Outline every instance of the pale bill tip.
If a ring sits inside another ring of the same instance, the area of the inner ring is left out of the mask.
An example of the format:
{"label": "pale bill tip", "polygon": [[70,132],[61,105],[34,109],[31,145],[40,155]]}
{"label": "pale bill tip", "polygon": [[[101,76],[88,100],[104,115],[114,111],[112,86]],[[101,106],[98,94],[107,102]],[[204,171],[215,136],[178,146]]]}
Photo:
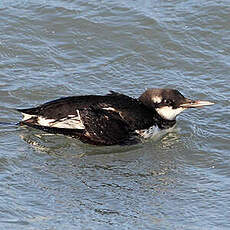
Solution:
{"label": "pale bill tip", "polygon": [[191,103],[186,103],[181,105],[181,107],[189,108],[193,108],[206,106],[215,104],[215,103],[208,101],[203,101],[197,100],[199,101],[195,101]]}
{"label": "pale bill tip", "polygon": [[215,103],[208,101],[197,101],[195,104],[202,106],[211,105],[215,104]]}

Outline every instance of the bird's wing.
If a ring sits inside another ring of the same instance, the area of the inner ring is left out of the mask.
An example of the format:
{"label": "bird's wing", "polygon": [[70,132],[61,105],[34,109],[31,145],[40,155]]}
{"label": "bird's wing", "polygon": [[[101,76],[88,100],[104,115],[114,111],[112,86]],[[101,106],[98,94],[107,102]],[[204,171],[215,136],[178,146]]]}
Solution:
{"label": "bird's wing", "polygon": [[[106,145],[119,144],[128,138],[133,130],[130,125],[117,109],[112,107],[99,98],[91,97],[93,98],[85,97],[74,97],[70,98],[64,98],[49,102],[35,108],[25,109],[19,109],[19,111],[23,113],[24,117],[21,123],[50,132],[61,133],[74,136],[74,134],[84,142],[89,142],[87,143]],[[117,98],[111,98],[111,100],[115,100]]]}
{"label": "bird's wing", "polygon": [[125,122],[121,116],[120,115],[120,114],[112,110],[108,110],[95,106],[91,106],[90,108],[84,109],[80,111],[81,117],[82,117],[82,121],[85,127],[86,132],[83,138],[84,140],[84,138],[88,139],[87,142],[91,142],[91,143],[104,145],[121,144],[128,140],[130,136],[131,132],[129,124]]}

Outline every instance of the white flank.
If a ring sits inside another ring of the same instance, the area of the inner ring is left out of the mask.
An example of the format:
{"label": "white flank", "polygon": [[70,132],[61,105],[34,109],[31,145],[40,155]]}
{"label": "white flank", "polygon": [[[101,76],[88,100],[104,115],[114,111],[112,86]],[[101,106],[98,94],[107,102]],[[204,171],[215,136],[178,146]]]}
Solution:
{"label": "white flank", "polygon": [[37,116],[37,123],[42,126],[50,127],[53,121],[54,123],[55,119],[51,119],[45,118],[41,116]]}
{"label": "white flank", "polygon": [[23,116],[22,121],[25,121],[32,118],[32,117],[36,117],[36,115],[32,115],[24,113],[22,113]]}
{"label": "white flank", "polygon": [[38,116],[37,123],[42,126],[49,127],[61,128],[70,129],[85,129],[85,127],[79,118],[80,117],[70,115],[69,117],[63,118],[59,120],[45,118],[41,116]]}
{"label": "white flank", "polygon": [[81,117],[69,115],[67,118],[64,118],[60,120],[54,122],[49,126],[52,127],[58,128],[73,129],[85,129],[85,127],[80,118]]}
{"label": "white flank", "polygon": [[71,129],[85,129],[85,127],[81,119],[79,111],[77,110],[78,115],[69,115],[66,117],[59,120],[46,118],[42,116],[33,115],[22,113],[23,116],[22,121],[26,121],[32,118],[37,118],[37,124],[41,126],[50,127],[60,128]]}
{"label": "white flank", "polygon": [[182,108],[180,107],[176,109],[174,109],[170,106],[163,106],[165,107],[157,108],[156,109],[156,110],[161,117],[168,120],[174,120],[178,114],[179,114],[187,108]]}

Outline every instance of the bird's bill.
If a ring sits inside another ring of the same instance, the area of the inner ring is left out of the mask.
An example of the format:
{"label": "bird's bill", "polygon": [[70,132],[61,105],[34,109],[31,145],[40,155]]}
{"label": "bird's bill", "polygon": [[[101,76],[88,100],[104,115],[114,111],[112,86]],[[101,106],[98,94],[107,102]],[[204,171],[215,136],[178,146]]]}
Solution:
{"label": "bird's bill", "polygon": [[207,101],[202,101],[198,100],[196,101],[188,99],[187,99],[185,103],[181,104],[180,107],[185,108],[196,108],[205,106],[212,105],[215,103]]}

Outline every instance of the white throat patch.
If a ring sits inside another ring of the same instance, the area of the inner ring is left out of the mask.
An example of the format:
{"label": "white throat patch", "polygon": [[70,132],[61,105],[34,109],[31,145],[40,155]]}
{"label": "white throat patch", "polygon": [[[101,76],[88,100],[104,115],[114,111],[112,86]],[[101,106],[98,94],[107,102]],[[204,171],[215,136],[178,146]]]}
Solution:
{"label": "white throat patch", "polygon": [[174,120],[178,114],[179,114],[187,108],[180,108],[174,109],[170,106],[163,106],[165,107],[157,108],[156,109],[157,113],[163,118],[169,120]]}

